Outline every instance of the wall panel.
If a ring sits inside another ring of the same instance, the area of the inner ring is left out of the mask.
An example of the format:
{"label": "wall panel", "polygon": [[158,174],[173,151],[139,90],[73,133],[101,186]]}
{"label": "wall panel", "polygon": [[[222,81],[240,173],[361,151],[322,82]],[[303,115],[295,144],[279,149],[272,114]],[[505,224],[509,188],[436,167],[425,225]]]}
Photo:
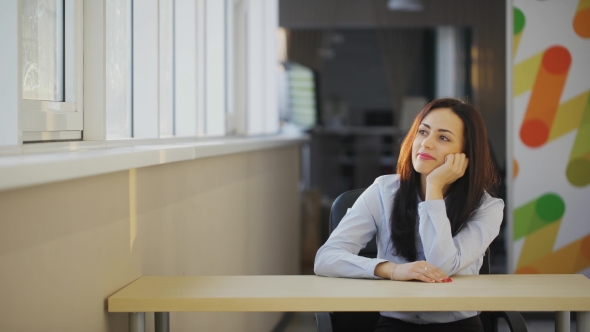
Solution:
{"label": "wall panel", "polygon": [[[106,314],[106,298],[142,275],[237,275],[260,274],[299,274],[300,260],[299,147],[289,147],[187,161],[20,189],[0,192],[0,299],[0,326],[7,331],[128,331],[127,314]],[[171,328],[175,331],[270,331],[281,317],[280,313],[171,313]],[[153,329],[153,315],[147,315],[148,331]]]}
{"label": "wall panel", "polygon": [[513,25],[511,37],[508,42],[512,45],[512,64],[510,68],[513,90],[508,116],[511,121],[510,160],[512,179],[511,188],[512,250],[510,258],[510,268],[517,273],[582,273],[590,277],[590,224],[587,219],[590,214],[590,108],[590,25],[590,1],[551,2],[514,0],[512,9]]}

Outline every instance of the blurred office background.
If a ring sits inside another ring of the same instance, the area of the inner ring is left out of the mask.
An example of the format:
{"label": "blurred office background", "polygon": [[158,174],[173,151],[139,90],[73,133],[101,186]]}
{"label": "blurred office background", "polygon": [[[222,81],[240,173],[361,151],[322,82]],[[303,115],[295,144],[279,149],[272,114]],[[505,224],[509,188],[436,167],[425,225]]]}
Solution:
{"label": "blurred office background", "polygon": [[[590,3],[583,1],[520,1],[498,2],[446,1],[391,1],[358,1],[330,2],[282,1],[280,23],[290,33],[293,51],[288,53],[293,60],[311,68],[318,79],[318,126],[312,129],[310,184],[319,190],[310,196],[321,200],[318,206],[322,232],[317,237],[320,243],[327,237],[325,225],[332,201],[342,191],[368,186],[376,176],[390,173],[395,167],[399,144],[409,127],[408,121],[425,102],[437,97],[454,96],[470,101],[481,110],[487,125],[494,161],[502,178],[497,194],[507,203],[501,232],[491,246],[491,273],[582,273],[590,276],[590,233],[587,202],[590,198],[589,128],[586,124],[590,117],[590,62],[585,54],[590,50]],[[552,331],[554,327],[551,315],[524,313],[530,328],[536,331]],[[311,323],[309,317],[297,316],[293,319],[303,326]],[[313,264],[312,249],[304,255],[304,263]]]}

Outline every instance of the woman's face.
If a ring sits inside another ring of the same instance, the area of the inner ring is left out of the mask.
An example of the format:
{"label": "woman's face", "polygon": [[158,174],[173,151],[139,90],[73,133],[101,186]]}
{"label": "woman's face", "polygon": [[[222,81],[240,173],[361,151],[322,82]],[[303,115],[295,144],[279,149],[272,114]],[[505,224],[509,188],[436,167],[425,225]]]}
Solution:
{"label": "woman's face", "polygon": [[445,156],[449,154],[463,153],[464,125],[460,117],[448,108],[439,108],[431,111],[426,115],[420,124],[412,146],[412,160],[414,169],[419,173],[423,175],[427,175],[445,162]]}

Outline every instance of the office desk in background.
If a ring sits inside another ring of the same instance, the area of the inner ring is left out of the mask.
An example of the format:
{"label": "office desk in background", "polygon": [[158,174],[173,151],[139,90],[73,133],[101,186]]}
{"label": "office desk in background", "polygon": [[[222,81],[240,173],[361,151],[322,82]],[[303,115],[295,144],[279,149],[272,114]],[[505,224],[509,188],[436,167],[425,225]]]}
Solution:
{"label": "office desk in background", "polygon": [[[296,276],[201,276],[141,277],[112,296],[108,300],[108,312],[130,312],[130,331],[145,331],[145,312],[155,312],[156,331],[167,331],[169,324],[169,312],[317,312],[340,311],[556,311],[558,320],[557,331],[563,332],[564,326],[569,326],[569,311],[577,311],[577,326],[579,332],[590,331],[590,280],[582,275],[500,275],[454,276],[452,283],[395,282],[384,280],[350,279],[300,275]],[[567,318],[567,324],[562,323]]]}

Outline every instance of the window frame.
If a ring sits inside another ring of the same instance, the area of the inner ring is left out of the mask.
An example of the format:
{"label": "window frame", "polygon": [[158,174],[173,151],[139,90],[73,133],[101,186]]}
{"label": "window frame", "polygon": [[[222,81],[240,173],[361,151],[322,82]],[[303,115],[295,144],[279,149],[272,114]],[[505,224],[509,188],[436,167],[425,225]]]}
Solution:
{"label": "window frame", "polygon": [[[83,106],[84,102],[83,85],[83,1],[69,0],[64,0],[64,101],[51,101],[23,99],[22,73],[23,49],[22,34],[19,28],[19,55],[18,59],[19,73],[19,110],[21,138],[22,143],[41,141],[68,140],[82,139],[83,127]],[[19,27],[22,27],[22,1],[19,5]],[[73,16],[68,19],[68,15]]]}

